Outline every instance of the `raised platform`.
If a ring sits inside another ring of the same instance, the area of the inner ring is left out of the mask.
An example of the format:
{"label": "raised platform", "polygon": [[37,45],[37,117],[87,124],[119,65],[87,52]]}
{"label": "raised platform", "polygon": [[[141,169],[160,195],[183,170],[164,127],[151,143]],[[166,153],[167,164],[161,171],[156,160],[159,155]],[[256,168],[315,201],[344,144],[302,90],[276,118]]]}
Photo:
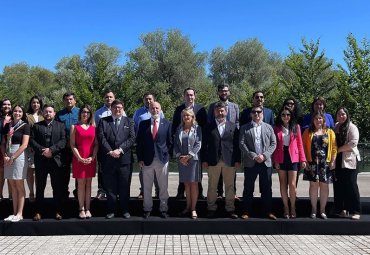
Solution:
{"label": "raised platform", "polygon": [[[279,218],[275,221],[256,217],[260,214],[261,202],[259,198],[255,198],[254,209],[254,217],[247,220],[238,219],[236,220],[225,218],[223,209],[218,212],[219,219],[206,219],[206,200],[201,200],[198,204],[198,212],[199,218],[195,220],[177,217],[178,213],[185,207],[185,200],[169,199],[169,213],[171,217],[165,220],[156,215],[156,207],[152,216],[146,220],[142,218],[142,200],[131,199],[130,204],[132,217],[127,220],[119,216],[109,220],[105,219],[105,201],[93,200],[91,210],[94,218],[82,220],[76,218],[77,212],[77,201],[72,199],[66,209],[63,220],[59,221],[51,218],[51,211],[42,216],[50,217],[37,222],[32,222],[33,210],[33,204],[27,201],[25,209],[25,220],[15,223],[0,221],[0,235],[93,235],[149,234],[271,234],[305,234],[324,235],[328,234],[343,235],[370,235],[370,198],[362,198],[362,213],[361,220],[356,221],[348,219],[342,219],[331,217],[327,220],[309,218],[310,208],[309,198],[302,198],[297,201],[297,220]],[[11,201],[7,200],[0,203],[0,215],[3,219],[11,213]],[[282,217],[282,206],[280,198],[273,198],[273,210],[278,217]],[[329,213],[332,209],[332,201],[330,200],[327,207]],[[237,213],[240,213],[240,202],[236,202]],[[223,201],[219,201],[219,206],[223,207]],[[158,199],[153,205],[158,206]]]}

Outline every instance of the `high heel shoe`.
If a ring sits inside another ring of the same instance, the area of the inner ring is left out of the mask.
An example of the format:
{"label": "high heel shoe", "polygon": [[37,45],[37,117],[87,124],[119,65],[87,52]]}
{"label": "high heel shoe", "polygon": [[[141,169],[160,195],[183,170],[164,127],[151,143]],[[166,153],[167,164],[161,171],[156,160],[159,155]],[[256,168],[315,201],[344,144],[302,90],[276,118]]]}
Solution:
{"label": "high heel shoe", "polygon": [[90,210],[86,209],[88,210],[85,210],[85,213],[86,219],[90,219],[92,216]]}
{"label": "high heel shoe", "polygon": [[192,210],[191,213],[191,218],[193,219],[197,219],[198,218],[197,213],[195,210]]}
{"label": "high heel shoe", "polygon": [[289,208],[284,208],[284,213],[283,217],[286,219],[289,219]]}
{"label": "high heel shoe", "polygon": [[296,217],[296,212],[295,208],[291,210],[291,219],[295,219],[297,216]]}
{"label": "high heel shoe", "polygon": [[78,211],[80,212],[79,213],[78,218],[81,219],[86,219],[86,216],[85,211],[86,210],[82,209]]}

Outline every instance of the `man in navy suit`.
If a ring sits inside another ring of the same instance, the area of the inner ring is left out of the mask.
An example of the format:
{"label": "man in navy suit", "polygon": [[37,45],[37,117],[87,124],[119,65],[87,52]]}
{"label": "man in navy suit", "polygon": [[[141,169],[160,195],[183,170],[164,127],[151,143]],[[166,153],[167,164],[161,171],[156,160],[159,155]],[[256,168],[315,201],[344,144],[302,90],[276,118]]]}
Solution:
{"label": "man in navy suit", "polygon": [[[195,115],[198,125],[203,129],[207,123],[207,113],[204,107],[200,104],[195,103],[196,95],[195,89],[189,87],[184,90],[184,103],[180,105],[176,108],[173,116],[172,127],[172,136],[174,136],[178,127],[181,123],[181,112],[186,108],[192,109]],[[184,195],[185,187],[183,183],[179,183],[178,187],[177,196],[175,197],[183,199]],[[199,191],[199,199],[205,199],[203,195],[203,190],[201,181],[198,183]]]}
{"label": "man in navy suit", "polygon": [[264,107],[264,103],[265,99],[262,91],[255,91],[253,94],[252,98],[252,102],[253,106],[248,108],[244,109],[240,117],[240,127],[245,124],[251,122],[252,118],[251,117],[251,111],[253,107],[261,107],[263,111],[263,122],[264,122],[272,126],[274,126],[274,115],[272,110],[266,107]]}
{"label": "man in navy suit", "polygon": [[227,105],[223,102],[217,102],[214,106],[214,114],[215,118],[206,127],[207,132],[203,135],[202,154],[202,160],[203,168],[208,169],[208,191],[207,195],[208,213],[208,218],[213,218],[217,208],[216,199],[217,201],[217,188],[220,176],[222,173],[225,185],[226,201],[225,206],[229,216],[234,219],[238,218],[234,211],[235,211],[234,201],[235,195],[235,186],[234,184],[236,169],[240,168],[241,156],[239,145],[239,131],[235,123],[233,123],[227,120]]}
{"label": "man in navy suit", "polygon": [[143,174],[143,182],[144,198],[143,205],[144,213],[143,217],[146,219],[149,218],[153,206],[152,191],[154,179],[154,175],[157,179],[159,188],[160,210],[160,216],[163,218],[167,218],[168,204],[168,174],[169,150],[172,146],[171,122],[163,118],[160,118],[161,107],[158,102],[154,102],[148,107],[151,114],[151,118],[140,122],[137,134],[137,152],[138,162]]}
{"label": "man in navy suit", "polygon": [[124,111],[124,103],[119,100],[113,100],[111,107],[112,115],[101,119],[99,123],[98,134],[100,149],[105,156],[103,164],[103,177],[107,194],[107,206],[108,212],[105,218],[110,219],[114,217],[115,207],[118,194],[123,212],[123,217],[127,219],[130,218],[129,207],[131,167],[130,169],[131,159],[131,148],[135,142],[135,133],[133,120],[123,115]]}

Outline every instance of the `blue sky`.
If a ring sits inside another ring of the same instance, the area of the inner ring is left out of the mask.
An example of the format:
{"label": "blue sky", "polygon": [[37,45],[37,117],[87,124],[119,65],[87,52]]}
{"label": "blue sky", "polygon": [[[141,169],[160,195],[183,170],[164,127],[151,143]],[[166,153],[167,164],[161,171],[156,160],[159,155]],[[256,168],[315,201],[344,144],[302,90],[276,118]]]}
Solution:
{"label": "blue sky", "polygon": [[320,38],[321,49],[325,51],[328,58],[333,59],[336,63],[344,65],[343,51],[346,47],[346,36],[351,32],[360,41],[364,38],[370,39],[370,0],[339,1],[325,0],[298,1],[266,1],[262,0],[226,1],[203,1],[199,0],[175,1],[154,0],[150,1],[87,0],[83,1],[75,0],[52,1],[36,0],[32,1],[2,0],[0,4],[0,73],[5,66],[21,62],[25,62],[32,66],[40,66],[53,70],[55,65],[62,57],[77,54],[83,55],[85,47],[92,42],[101,42],[119,48],[122,52],[122,62],[124,62],[124,54],[140,45],[139,35],[159,29],[165,30],[177,28],[196,45],[196,50],[209,52],[216,47],[220,46],[227,49],[239,40],[258,38],[268,50],[279,53],[283,57],[288,56],[290,45],[298,50],[301,46],[301,37],[315,41]]}

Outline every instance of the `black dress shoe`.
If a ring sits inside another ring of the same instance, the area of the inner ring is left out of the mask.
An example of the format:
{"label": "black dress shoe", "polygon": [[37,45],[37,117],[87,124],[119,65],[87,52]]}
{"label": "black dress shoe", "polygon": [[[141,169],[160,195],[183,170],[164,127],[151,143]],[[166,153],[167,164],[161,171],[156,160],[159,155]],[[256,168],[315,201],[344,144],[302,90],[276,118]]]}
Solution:
{"label": "black dress shoe", "polygon": [[208,210],[207,214],[207,218],[211,218],[209,219],[215,218],[216,212],[217,211],[209,210]]}
{"label": "black dress shoe", "polygon": [[160,215],[161,218],[166,219],[170,216],[166,213],[168,212],[161,212]]}
{"label": "black dress shoe", "polygon": [[184,194],[179,193],[176,195],[176,199],[185,199],[185,198]]}
{"label": "black dress shoe", "polygon": [[206,197],[201,194],[198,196],[199,201],[200,200],[206,200]]}
{"label": "black dress shoe", "polygon": [[232,219],[238,219],[238,216],[235,212],[231,211],[233,212],[228,212],[228,216]]}
{"label": "black dress shoe", "polygon": [[123,218],[128,219],[131,217],[130,213],[129,212],[125,212],[124,214],[123,212]]}
{"label": "black dress shoe", "polygon": [[150,217],[150,213],[152,213],[148,211],[143,213],[143,217],[144,219],[148,219]]}
{"label": "black dress shoe", "polygon": [[114,213],[109,213],[106,215],[106,219],[110,219],[114,218],[115,214],[114,216]]}

